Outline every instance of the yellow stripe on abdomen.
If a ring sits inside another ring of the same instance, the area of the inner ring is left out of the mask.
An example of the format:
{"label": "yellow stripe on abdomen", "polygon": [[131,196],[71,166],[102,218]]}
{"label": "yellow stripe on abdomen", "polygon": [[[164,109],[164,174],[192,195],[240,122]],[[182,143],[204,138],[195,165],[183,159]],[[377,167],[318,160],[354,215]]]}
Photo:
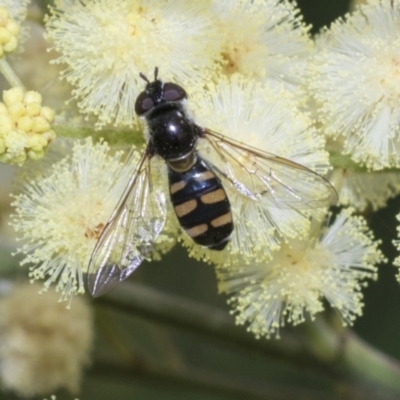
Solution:
{"label": "yellow stripe on abdomen", "polygon": [[229,223],[232,223],[232,214],[230,210],[229,212],[221,216],[216,218],[211,221],[211,226],[216,227],[214,228],[219,227],[225,225]]}
{"label": "yellow stripe on abdomen", "polygon": [[197,208],[197,200],[193,199],[174,207],[175,209],[176,214],[178,217],[182,217],[188,214]]}
{"label": "yellow stripe on abdomen", "polygon": [[198,236],[204,233],[208,230],[208,225],[204,223],[190,228],[186,229],[185,230],[188,235],[193,238]]}
{"label": "yellow stripe on abdomen", "polygon": [[187,182],[183,180],[181,181],[180,181],[171,185],[170,188],[170,193],[173,194],[181,190],[186,186]]}
{"label": "yellow stripe on abdomen", "polygon": [[193,177],[198,181],[202,181],[211,179],[215,178],[215,174],[212,171],[208,170],[210,171],[205,171],[197,174]]}
{"label": "yellow stripe on abdomen", "polygon": [[226,195],[224,190],[222,189],[218,189],[214,191],[201,196],[200,199],[204,204],[209,204],[216,203],[222,201],[226,199]]}

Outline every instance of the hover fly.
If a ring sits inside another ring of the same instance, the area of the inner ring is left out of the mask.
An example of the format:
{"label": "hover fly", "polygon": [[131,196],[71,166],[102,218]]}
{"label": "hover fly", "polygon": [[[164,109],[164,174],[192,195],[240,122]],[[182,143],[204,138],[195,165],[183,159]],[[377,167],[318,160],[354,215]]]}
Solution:
{"label": "hover fly", "polygon": [[[168,172],[170,200],[182,228],[196,244],[215,251],[222,251],[227,245],[234,227],[230,203],[223,185],[230,185],[242,195],[267,207],[280,207],[303,209],[328,206],[336,201],[337,197],[335,190],[324,178],[304,166],[272,154],[264,152],[196,124],[187,114],[184,104],[188,95],[181,86],[171,82],[165,83],[158,79],[158,68],[154,70],[154,81],[149,81],[145,75],[139,74],[146,83],[145,90],[138,95],[135,106],[135,112],[146,121],[148,128],[148,143],[122,196],[107,223],[93,251],[88,270],[88,284],[91,295],[98,297],[131,275],[147,256],[151,255],[152,247],[163,229],[166,219],[166,199],[162,190],[153,186],[151,180],[151,161],[156,155],[165,161]],[[212,163],[196,150],[198,141],[205,141],[214,155]]]}

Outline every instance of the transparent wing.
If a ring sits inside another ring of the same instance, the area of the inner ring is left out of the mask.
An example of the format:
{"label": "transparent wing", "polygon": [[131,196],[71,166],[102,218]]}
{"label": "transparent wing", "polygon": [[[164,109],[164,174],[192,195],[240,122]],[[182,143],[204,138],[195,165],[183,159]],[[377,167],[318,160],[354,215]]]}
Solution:
{"label": "transparent wing", "polygon": [[164,227],[166,216],[165,196],[161,190],[156,190],[151,182],[150,159],[147,150],[142,156],[122,196],[107,223],[96,245],[91,257],[88,269],[88,276],[87,280],[90,293],[96,298],[114,287],[133,273],[146,257],[150,255],[154,243]]}
{"label": "transparent wing", "polygon": [[206,143],[206,148],[202,155],[206,160],[208,151],[210,160],[218,160],[211,163],[216,172],[229,181],[236,189],[240,193],[251,199],[272,207],[303,209],[309,209],[329,206],[337,202],[337,193],[331,184],[321,176],[313,171],[299,164],[273,154],[261,151],[208,129],[202,129]]}

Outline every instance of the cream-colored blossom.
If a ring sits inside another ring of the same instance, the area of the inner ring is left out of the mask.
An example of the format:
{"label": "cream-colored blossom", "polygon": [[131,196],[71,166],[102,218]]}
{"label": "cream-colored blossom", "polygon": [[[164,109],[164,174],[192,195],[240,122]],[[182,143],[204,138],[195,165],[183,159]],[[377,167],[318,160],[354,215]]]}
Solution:
{"label": "cream-colored blossom", "polygon": [[377,272],[376,265],[384,260],[383,255],[377,248],[379,242],[374,240],[371,232],[362,217],[351,216],[352,209],[342,211],[331,226],[322,234],[319,240],[309,239],[299,240],[294,238],[273,254],[273,259],[269,262],[253,263],[249,266],[238,263],[217,270],[220,291],[229,295],[229,301],[238,324],[249,324],[248,329],[258,337],[262,336],[279,335],[279,328],[287,323],[296,324],[303,323],[307,316],[313,317],[324,309],[324,298],[341,314],[346,324],[350,324],[362,313],[363,299],[362,289],[366,284],[365,279],[375,279]]}
{"label": "cream-colored blossom", "polygon": [[109,155],[109,146],[105,143],[93,144],[91,138],[81,142],[74,142],[72,157],[64,159],[52,167],[48,174],[35,182],[26,182],[23,193],[17,196],[13,204],[16,211],[12,223],[20,237],[27,242],[18,250],[26,255],[22,263],[30,265],[30,276],[32,280],[45,279],[44,288],[47,289],[53,283],[62,294],[61,299],[68,300],[76,293],[84,293],[83,274],[87,272],[88,263],[95,244],[133,171],[133,168],[138,157],[136,152],[132,158],[130,164],[125,164],[122,160],[122,152]]}
{"label": "cream-colored blossom", "polygon": [[400,182],[398,172],[377,172],[357,171],[349,169],[344,170],[337,168],[332,174],[329,180],[337,189],[339,197],[339,203],[344,206],[349,206],[354,207],[357,211],[362,212],[369,206],[375,211],[386,206],[389,199],[394,197],[400,193]]}
{"label": "cream-colored blossom", "polygon": [[[200,126],[206,127],[257,149],[287,158],[323,175],[328,170],[328,155],[323,149],[325,140],[316,133],[309,118],[298,110],[295,99],[286,89],[255,81],[237,74],[227,78],[223,78],[216,84],[207,84],[207,90],[189,93],[188,106],[194,115],[195,122]],[[190,248],[191,255],[217,262],[226,261],[229,253],[232,257],[240,256],[256,258],[269,257],[271,251],[279,247],[281,241],[290,238],[307,236],[309,228],[309,216],[318,214],[320,210],[312,207],[307,211],[296,209],[295,205],[291,207],[269,207],[251,200],[236,191],[228,181],[222,180],[231,203],[234,219],[234,229],[230,245],[222,252],[206,250],[196,245],[184,235],[182,239]],[[212,164],[224,170],[225,166],[212,150],[207,140],[201,138],[198,144],[199,154]],[[296,171],[288,169],[283,179],[289,187]],[[275,174],[279,168],[275,165]]]}
{"label": "cream-colored blossom", "polygon": [[0,161],[5,163],[21,165],[28,158],[37,160],[43,157],[48,145],[55,137],[55,133],[51,128],[51,124],[54,119],[54,113],[52,109],[42,105],[42,97],[38,92],[32,91],[25,92],[20,88],[13,88],[3,92],[3,99],[4,103],[0,103]]}
{"label": "cream-colored blossom", "polygon": [[0,300],[0,375],[3,387],[14,391],[23,396],[45,395],[63,387],[74,393],[78,390],[82,375],[83,369],[89,362],[93,338],[92,315],[91,310],[83,299],[77,299],[72,310],[68,310],[61,304],[57,302],[58,295],[52,291],[39,295],[39,285],[32,285],[27,284],[18,286],[8,295]]}
{"label": "cream-colored blossom", "polygon": [[221,51],[221,60],[225,74],[239,73],[260,80],[280,81],[289,89],[298,91],[299,87],[304,81],[304,72],[306,63],[313,46],[309,34],[309,28],[304,23],[298,9],[294,3],[288,1],[272,0],[214,0],[211,5],[218,19],[219,35],[224,39]]}
{"label": "cream-colored blossom", "polygon": [[[121,151],[111,155],[109,146],[104,142],[93,144],[92,139],[88,138],[82,142],[73,142],[72,155],[53,165],[50,171],[35,182],[29,181],[24,186],[24,192],[15,197],[14,205],[16,212],[12,219],[12,224],[20,238],[25,242],[18,251],[26,255],[21,264],[29,264],[29,275],[32,280],[44,280],[44,291],[55,283],[57,291],[61,291],[61,300],[72,300],[73,295],[85,292],[83,277],[87,270],[88,264],[95,245],[134,170],[140,154],[134,150],[126,160]],[[174,245],[175,241],[168,229],[162,232],[154,249],[153,258],[158,259]],[[154,185],[162,184],[158,180],[167,181],[162,171],[155,170],[159,167],[153,164]],[[144,217],[151,218],[151,214]]]}
{"label": "cream-colored blossom", "polygon": [[334,136],[344,135],[344,152],[351,155],[353,160],[376,170],[388,167],[400,167],[400,111],[398,105],[400,98],[400,26],[398,16],[400,12],[400,1],[372,0],[366,5],[360,6],[357,10],[332,24],[330,28],[323,31],[317,42],[317,50],[312,63],[312,74],[310,78],[310,86],[320,105],[320,119],[327,133]]}
{"label": "cream-colored blossom", "polygon": [[144,82],[139,76],[140,71],[152,79],[155,66],[160,67],[160,74],[164,81],[172,81],[186,85],[202,84],[204,80],[208,80],[215,68],[215,61],[220,47],[215,22],[209,10],[209,2],[189,2],[185,0],[124,0],[120,1],[104,0],[89,1],[67,0],[57,0],[51,10],[51,14],[47,22],[47,38],[54,43],[54,47],[61,55],[55,62],[67,64],[67,68],[63,76],[76,87],[72,95],[80,100],[78,105],[83,112],[98,115],[98,127],[108,123],[132,126],[136,117],[134,110],[135,100],[144,87]]}

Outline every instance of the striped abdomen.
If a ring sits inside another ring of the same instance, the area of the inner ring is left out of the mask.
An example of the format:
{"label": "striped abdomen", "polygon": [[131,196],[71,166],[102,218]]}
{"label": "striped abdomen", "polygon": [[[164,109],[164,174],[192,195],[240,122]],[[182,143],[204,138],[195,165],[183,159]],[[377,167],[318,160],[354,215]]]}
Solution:
{"label": "striped abdomen", "polygon": [[233,229],[232,215],[229,201],[221,182],[211,169],[202,158],[198,156],[193,166],[184,172],[178,172],[169,167],[169,179],[171,200],[180,224],[185,231],[193,240],[196,243],[214,250],[221,250],[225,248],[228,243],[230,235]]}

